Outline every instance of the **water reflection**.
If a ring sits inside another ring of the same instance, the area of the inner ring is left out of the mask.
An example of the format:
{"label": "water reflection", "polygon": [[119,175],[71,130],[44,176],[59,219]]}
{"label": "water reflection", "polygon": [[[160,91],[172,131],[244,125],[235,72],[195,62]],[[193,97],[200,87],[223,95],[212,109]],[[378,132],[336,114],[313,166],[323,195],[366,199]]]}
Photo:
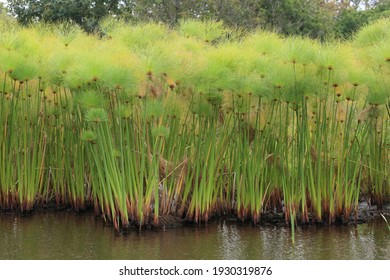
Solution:
{"label": "water reflection", "polygon": [[247,242],[241,238],[241,235],[237,227],[227,226],[225,220],[218,228],[218,240],[220,251],[219,253],[220,259],[247,259],[246,251],[248,253]]}
{"label": "water reflection", "polygon": [[155,232],[151,231],[139,233],[135,232],[119,236],[115,235],[112,228],[103,226],[101,221],[90,214],[78,215],[74,213],[59,212],[55,213],[36,213],[28,217],[22,217],[15,215],[0,214],[0,259],[386,259],[390,259],[390,251],[389,232],[384,222],[380,220],[373,223],[354,226],[310,227],[296,229],[295,246],[291,244],[290,229],[282,227],[263,227],[239,226],[235,222],[223,221],[203,227],[186,227],[178,229]]}

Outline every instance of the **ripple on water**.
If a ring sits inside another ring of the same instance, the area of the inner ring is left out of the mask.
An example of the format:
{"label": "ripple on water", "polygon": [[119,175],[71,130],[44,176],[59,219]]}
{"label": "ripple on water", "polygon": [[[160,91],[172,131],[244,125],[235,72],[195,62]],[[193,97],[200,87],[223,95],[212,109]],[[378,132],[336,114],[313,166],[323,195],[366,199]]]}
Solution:
{"label": "ripple on water", "polygon": [[0,259],[386,259],[390,259],[390,251],[389,232],[385,223],[379,219],[371,223],[354,226],[339,226],[319,227],[313,226],[296,229],[295,243],[292,247],[290,229],[286,227],[257,227],[237,225],[235,222],[225,221],[216,222],[205,227],[186,227],[158,232],[148,231],[140,233],[134,232],[119,236],[115,235],[113,228],[103,226],[101,221],[97,219],[91,214],[80,215],[70,212],[35,213],[27,218],[16,215],[0,214]]}

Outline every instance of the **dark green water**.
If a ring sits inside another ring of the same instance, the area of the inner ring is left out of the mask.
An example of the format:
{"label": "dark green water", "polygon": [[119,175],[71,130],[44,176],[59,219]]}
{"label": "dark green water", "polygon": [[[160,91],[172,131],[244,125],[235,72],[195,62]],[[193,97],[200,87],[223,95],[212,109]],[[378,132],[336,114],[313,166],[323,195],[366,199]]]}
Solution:
{"label": "dark green water", "polygon": [[309,227],[297,229],[295,246],[291,246],[291,237],[289,228],[240,226],[233,222],[223,221],[201,228],[187,227],[157,232],[149,231],[140,233],[134,232],[124,235],[115,235],[113,228],[103,226],[101,221],[97,220],[90,214],[78,214],[65,212],[35,213],[27,218],[16,215],[0,214],[0,259],[385,259],[390,260],[390,234],[385,223],[380,220],[366,224],[354,226]]}

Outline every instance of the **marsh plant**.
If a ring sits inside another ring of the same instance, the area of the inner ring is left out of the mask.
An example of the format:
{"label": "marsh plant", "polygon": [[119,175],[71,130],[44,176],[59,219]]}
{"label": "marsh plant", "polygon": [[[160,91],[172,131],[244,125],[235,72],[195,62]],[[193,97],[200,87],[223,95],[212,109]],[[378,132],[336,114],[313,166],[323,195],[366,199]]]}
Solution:
{"label": "marsh plant", "polygon": [[350,42],[322,44],[305,38],[283,38],[271,33],[259,31],[245,37],[233,36],[234,32],[215,22],[183,21],[177,30],[150,23],[133,26],[108,18],[102,24],[103,35],[88,35],[71,25],[30,27],[2,31],[0,43],[0,208],[26,211],[54,202],[59,208],[69,206],[78,211],[92,205],[97,213],[118,230],[131,226],[159,225],[161,216],[172,215],[198,223],[206,222],[216,215],[232,215],[258,224],[266,212],[284,212],[286,224],[309,223],[330,223],[347,220],[356,215],[359,200],[363,195],[380,208],[389,200],[390,132],[389,90],[390,86],[389,20],[383,20],[365,28]]}

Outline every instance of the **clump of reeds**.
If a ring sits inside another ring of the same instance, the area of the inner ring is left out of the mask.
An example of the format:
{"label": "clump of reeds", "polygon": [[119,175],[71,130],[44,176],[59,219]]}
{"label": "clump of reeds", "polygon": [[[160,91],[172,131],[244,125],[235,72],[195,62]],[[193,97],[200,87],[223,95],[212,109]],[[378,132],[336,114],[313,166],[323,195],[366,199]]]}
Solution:
{"label": "clump of reeds", "polygon": [[281,38],[274,34],[260,31],[239,40],[231,40],[228,35],[233,33],[220,23],[183,21],[177,31],[160,25],[150,24],[131,26],[111,19],[102,23],[103,36],[86,35],[73,25],[50,26],[2,31],[0,45],[0,208],[26,211],[54,201],[58,207],[70,206],[78,211],[90,205],[118,230],[134,224],[140,227],[147,225],[159,226],[161,216],[172,215],[199,223],[206,222],[214,216],[228,214],[260,223],[265,212],[281,211],[293,229],[297,222],[331,223],[348,219],[353,212],[356,216],[359,199],[364,194],[380,208],[389,198],[389,170],[390,162],[389,107],[390,55],[387,47],[390,36],[382,26],[390,25],[387,19],[362,29],[353,42],[322,44],[303,38]]}

